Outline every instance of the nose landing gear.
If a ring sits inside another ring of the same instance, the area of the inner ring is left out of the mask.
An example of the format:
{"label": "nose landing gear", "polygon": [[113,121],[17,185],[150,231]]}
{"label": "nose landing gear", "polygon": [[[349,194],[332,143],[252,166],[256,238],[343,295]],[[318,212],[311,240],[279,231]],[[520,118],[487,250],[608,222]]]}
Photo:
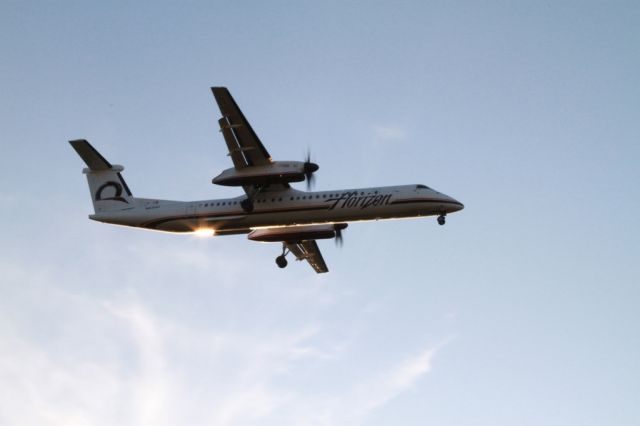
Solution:
{"label": "nose landing gear", "polygon": [[282,254],[280,256],[276,257],[275,261],[278,267],[281,268],[285,268],[288,264],[287,259],[286,261],[286,256],[289,252],[286,248],[286,246],[283,242]]}
{"label": "nose landing gear", "polygon": [[445,214],[440,214],[442,215],[438,216],[437,221],[439,225],[445,225],[446,221],[445,216]]}

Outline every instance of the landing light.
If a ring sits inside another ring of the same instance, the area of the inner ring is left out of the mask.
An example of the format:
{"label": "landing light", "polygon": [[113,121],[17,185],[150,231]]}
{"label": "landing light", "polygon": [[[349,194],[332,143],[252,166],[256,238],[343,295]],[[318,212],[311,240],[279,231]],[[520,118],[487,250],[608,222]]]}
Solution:
{"label": "landing light", "polygon": [[193,234],[199,237],[210,237],[215,235],[215,231],[214,229],[206,228],[200,228],[195,230],[194,230]]}

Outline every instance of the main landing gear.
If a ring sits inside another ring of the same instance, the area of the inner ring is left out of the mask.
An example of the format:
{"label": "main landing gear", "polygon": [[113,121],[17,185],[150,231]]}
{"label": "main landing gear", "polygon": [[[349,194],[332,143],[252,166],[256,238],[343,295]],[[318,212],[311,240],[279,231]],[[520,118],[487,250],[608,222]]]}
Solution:
{"label": "main landing gear", "polygon": [[446,221],[445,216],[445,214],[440,214],[442,215],[438,216],[437,221],[439,225],[445,225]]}
{"label": "main landing gear", "polygon": [[252,199],[248,198],[242,200],[240,204],[242,208],[245,212],[252,212],[254,209],[254,204]]}
{"label": "main landing gear", "polygon": [[244,211],[249,213],[253,211],[254,209],[254,199],[264,188],[264,186],[257,186],[255,191],[245,199],[240,202],[241,207]]}
{"label": "main landing gear", "polygon": [[286,259],[286,255],[290,252],[286,250],[286,246],[283,242],[283,251],[281,256],[276,257],[275,261],[278,267],[280,268],[284,268],[286,267],[288,263]]}

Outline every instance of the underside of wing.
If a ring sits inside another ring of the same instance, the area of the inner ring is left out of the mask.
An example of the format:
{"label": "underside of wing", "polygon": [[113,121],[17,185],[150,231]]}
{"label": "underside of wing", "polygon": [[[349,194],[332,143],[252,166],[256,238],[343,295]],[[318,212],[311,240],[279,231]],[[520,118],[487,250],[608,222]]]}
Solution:
{"label": "underside of wing", "polygon": [[325,273],[329,271],[315,240],[307,240],[305,241],[291,243],[287,242],[285,244],[288,250],[296,256],[297,260],[306,260],[317,273]]}
{"label": "underside of wing", "polygon": [[[237,173],[232,173],[233,178],[241,176],[249,170],[259,170],[264,173],[264,166],[270,167],[274,164],[268,152],[226,87],[212,87],[211,89],[222,115],[218,122],[235,169]],[[287,182],[276,183],[272,182],[266,183],[257,178],[255,182],[243,175],[246,182],[241,184],[249,197],[255,193],[260,185],[260,191],[269,192],[286,190],[290,187]],[[226,184],[216,177],[213,183]],[[228,178],[228,171],[223,172]]]}
{"label": "underside of wing", "polygon": [[271,163],[271,157],[265,148],[226,87],[212,87],[212,91],[223,117],[219,119],[219,124],[233,162],[236,169],[241,169],[245,167],[268,165]]}
{"label": "underside of wing", "polygon": [[[315,240],[322,239],[331,239],[336,238],[339,242],[341,239],[341,231],[347,227],[347,223],[331,223],[327,224],[306,225],[282,227],[253,229],[247,236],[248,240],[263,242],[282,242],[287,249],[296,256],[297,260],[307,260],[317,273],[329,272]],[[286,266],[285,253],[276,261],[281,268]]]}

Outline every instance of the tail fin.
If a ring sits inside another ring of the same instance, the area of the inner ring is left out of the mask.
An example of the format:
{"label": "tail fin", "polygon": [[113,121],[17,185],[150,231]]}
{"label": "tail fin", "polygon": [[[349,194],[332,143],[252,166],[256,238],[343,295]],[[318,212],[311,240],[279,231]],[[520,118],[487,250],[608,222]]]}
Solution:
{"label": "tail fin", "polygon": [[96,214],[101,213],[113,212],[131,209],[135,207],[135,200],[130,191],[120,172],[124,170],[123,166],[110,164],[87,140],[81,139],[69,141],[71,145],[83,160],[88,167],[83,170],[87,177],[94,208]]}

